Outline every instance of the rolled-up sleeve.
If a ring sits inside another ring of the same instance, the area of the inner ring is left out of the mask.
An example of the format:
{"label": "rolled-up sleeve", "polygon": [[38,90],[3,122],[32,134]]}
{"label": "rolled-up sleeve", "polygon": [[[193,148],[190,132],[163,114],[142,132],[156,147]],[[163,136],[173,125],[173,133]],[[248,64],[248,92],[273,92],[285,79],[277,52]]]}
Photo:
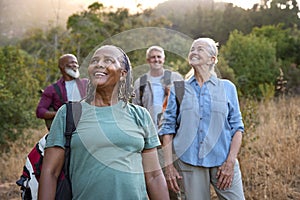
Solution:
{"label": "rolled-up sleeve", "polygon": [[244,132],[244,126],[242,118],[242,115],[240,110],[238,97],[237,93],[236,88],[233,84],[230,84],[230,90],[227,91],[230,91],[229,100],[229,110],[228,121],[231,127],[231,132],[232,136],[238,131]]}

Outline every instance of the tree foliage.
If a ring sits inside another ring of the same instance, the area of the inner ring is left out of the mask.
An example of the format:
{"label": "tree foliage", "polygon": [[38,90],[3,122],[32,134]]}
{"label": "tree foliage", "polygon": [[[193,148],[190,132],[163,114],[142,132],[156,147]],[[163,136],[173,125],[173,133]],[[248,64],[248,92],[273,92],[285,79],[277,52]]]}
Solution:
{"label": "tree foliage", "polygon": [[100,3],[95,2],[88,7],[88,10],[82,11],[81,13],[75,14],[69,17],[67,24],[67,28],[70,32],[70,37],[69,44],[70,48],[74,48],[78,50],[76,54],[79,60],[79,61],[83,59],[89,55],[89,54],[96,46],[101,44],[104,40],[124,31],[136,28],[147,27],[166,27],[171,23],[163,17],[157,17],[152,14],[152,9],[145,10],[144,13],[129,14],[129,10],[125,8],[119,8],[115,11],[112,11],[108,8],[104,7],[104,5]]}
{"label": "tree foliage", "polygon": [[258,98],[262,97],[262,93],[259,89],[259,85],[266,83],[275,85],[276,78],[279,74],[279,68],[276,64],[276,52],[275,43],[270,42],[267,38],[263,37],[259,37],[253,34],[245,35],[237,31],[231,32],[231,34],[226,44],[221,48],[221,52],[224,57],[228,62],[228,64],[234,71],[236,76],[236,80],[237,86],[239,90],[243,96],[255,96]]}
{"label": "tree foliage", "polygon": [[17,137],[21,135],[23,129],[31,125],[36,118],[35,115],[35,108],[37,104],[38,87],[38,83],[36,79],[34,79],[33,74],[34,74],[31,67],[33,61],[32,57],[27,54],[23,51],[15,47],[8,46],[0,49],[0,111],[1,115],[0,128],[1,129],[0,136],[0,144],[3,144],[7,141],[16,139]]}

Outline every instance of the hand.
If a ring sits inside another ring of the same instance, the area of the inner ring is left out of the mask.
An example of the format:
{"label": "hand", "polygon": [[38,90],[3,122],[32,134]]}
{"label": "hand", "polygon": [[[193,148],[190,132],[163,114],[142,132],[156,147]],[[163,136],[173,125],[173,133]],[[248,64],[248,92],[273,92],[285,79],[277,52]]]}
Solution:
{"label": "hand", "polygon": [[217,175],[216,178],[218,179],[217,186],[219,189],[224,190],[231,187],[232,181],[233,181],[234,171],[235,159],[227,159],[218,169]]}
{"label": "hand", "polygon": [[165,171],[165,175],[167,183],[169,189],[177,193],[178,192],[180,192],[180,187],[178,186],[177,179],[182,179],[182,175],[181,177],[178,172],[174,166],[175,165],[171,164],[167,166],[166,165]]}

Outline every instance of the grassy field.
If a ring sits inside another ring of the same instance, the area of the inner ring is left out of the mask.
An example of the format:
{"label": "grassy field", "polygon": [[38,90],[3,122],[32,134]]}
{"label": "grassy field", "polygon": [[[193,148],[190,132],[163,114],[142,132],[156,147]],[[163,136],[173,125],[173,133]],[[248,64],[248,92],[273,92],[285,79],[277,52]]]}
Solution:
{"label": "grassy field", "polygon": [[[300,98],[283,99],[259,103],[255,102],[241,102],[241,109],[243,110],[246,129],[243,139],[243,144],[239,156],[243,179],[245,195],[247,200],[255,200],[270,199],[275,200],[296,199],[300,199],[300,117]],[[41,130],[27,130],[23,137],[11,145],[11,152],[1,153],[0,174],[0,200],[9,200],[20,199],[20,191],[14,182],[19,178],[27,154],[38,140],[48,131],[42,127]]]}
{"label": "grassy field", "polygon": [[255,113],[253,117],[257,117],[251,120],[259,123],[255,126],[248,124],[251,128],[247,131],[243,139],[243,145],[239,157],[243,178],[245,194],[247,200],[255,200],[270,199],[275,200],[296,199],[300,199],[300,126],[300,97],[289,99],[283,99],[276,101],[271,101],[258,104],[256,109],[253,110],[251,114]]}

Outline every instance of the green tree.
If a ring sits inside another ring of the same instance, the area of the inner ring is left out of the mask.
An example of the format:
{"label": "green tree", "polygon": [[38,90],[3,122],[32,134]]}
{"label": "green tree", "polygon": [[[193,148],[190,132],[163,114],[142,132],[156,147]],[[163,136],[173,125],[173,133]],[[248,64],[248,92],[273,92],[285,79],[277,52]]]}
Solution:
{"label": "green tree", "polygon": [[273,25],[284,24],[284,28],[292,28],[295,26],[299,27],[300,23],[298,15],[299,11],[299,5],[297,5],[297,1],[295,0],[264,0],[262,4],[263,5],[258,6],[253,9],[251,13],[249,13],[253,22],[252,26],[256,26],[259,27],[267,25]]}
{"label": "green tree", "polygon": [[235,78],[235,74],[233,69],[229,67],[228,63],[227,62],[223,56],[221,55],[219,55],[218,60],[218,62],[215,68],[215,70],[217,73],[218,77],[225,79],[232,80],[230,81],[234,82],[236,81]]}
{"label": "green tree", "polygon": [[105,8],[102,4],[96,2],[90,5],[87,10],[83,11],[80,13],[71,15],[68,19],[67,24],[67,28],[70,32],[70,37],[68,41],[69,42],[68,47],[74,51],[76,50],[76,54],[79,62],[88,55],[91,50],[97,45],[101,43],[106,37],[110,37],[110,34],[108,30],[110,24],[107,22],[108,27],[107,28],[104,22],[104,18]]}
{"label": "green tree", "polygon": [[[281,66],[283,73],[283,79],[288,81],[288,84],[286,84],[286,92],[293,93],[293,94],[298,93],[297,89],[300,85],[296,77],[300,77],[299,70],[299,50],[300,42],[299,38],[300,34],[300,31],[294,28],[292,30],[291,28],[285,29],[282,23],[278,25],[274,25],[264,26],[260,28],[254,28],[252,33],[259,37],[264,37],[268,39],[271,43],[275,44],[276,52],[277,63]],[[298,62],[298,67],[296,66]]]}
{"label": "green tree", "polygon": [[[227,4],[223,13],[222,17],[222,21],[220,25],[221,28],[220,33],[224,36],[220,36],[220,41],[223,45],[228,39],[229,34],[223,34],[225,33],[229,33],[236,29],[245,34],[247,34],[251,32],[253,23],[252,20],[248,14],[249,11],[247,11],[239,7],[234,7],[233,4]],[[216,13],[217,13],[221,11],[216,11]]]}
{"label": "green tree", "polygon": [[269,25],[261,27],[262,28],[254,27],[252,33],[255,35],[259,37],[263,37],[268,38],[269,41],[275,44],[276,51],[276,55],[277,59],[286,60],[290,60],[291,62],[295,62],[298,56],[298,52],[295,52],[294,49],[298,47],[294,46],[297,45],[297,35],[296,37],[292,34],[292,30],[290,29],[284,29],[284,28],[283,24],[279,24],[277,25]]}
{"label": "green tree", "polygon": [[130,14],[128,9],[124,8],[120,8],[115,11],[113,11],[109,8],[104,7],[102,4],[95,2],[88,7],[88,9],[80,13],[70,16],[67,23],[67,28],[70,32],[69,44],[70,48],[76,49],[77,53],[76,54],[79,60],[86,58],[93,49],[98,45],[105,41],[109,41],[111,42],[110,38],[116,35],[125,31],[137,28],[148,27],[168,27],[171,23],[163,17],[154,16],[151,9],[148,9],[142,12],[142,13]]}
{"label": "green tree", "polygon": [[270,42],[267,38],[263,37],[259,37],[253,34],[245,35],[237,31],[233,31],[230,35],[229,39],[226,44],[227,45],[222,46],[220,52],[228,62],[228,64],[234,71],[236,78],[236,83],[241,95],[246,96],[261,98],[262,97],[262,93],[259,88],[259,84],[266,84],[266,83],[275,85],[276,79],[279,74],[279,68],[276,63],[276,48],[274,43]]}
{"label": "green tree", "polygon": [[57,67],[58,57],[65,53],[71,53],[75,54],[76,53],[73,49],[66,47],[65,43],[68,37],[68,33],[60,27],[54,27],[46,31],[39,29],[31,29],[27,31],[24,38],[19,43],[20,48],[25,51],[32,56],[33,60],[32,67],[35,73],[35,78],[39,81],[39,85],[43,88],[58,79],[61,75]]}
{"label": "green tree", "polygon": [[33,61],[32,57],[15,47],[7,46],[0,49],[0,111],[1,115],[0,126],[1,131],[0,134],[0,144],[4,144],[8,141],[14,140],[21,135],[23,130],[30,127],[36,119],[35,114],[35,108],[37,104],[38,96],[38,81],[33,78],[32,65]]}

